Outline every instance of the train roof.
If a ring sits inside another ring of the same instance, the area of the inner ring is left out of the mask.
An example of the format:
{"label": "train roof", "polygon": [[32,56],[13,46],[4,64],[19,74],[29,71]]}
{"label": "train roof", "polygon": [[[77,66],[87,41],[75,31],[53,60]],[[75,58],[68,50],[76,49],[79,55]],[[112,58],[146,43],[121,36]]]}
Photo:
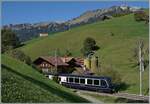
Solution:
{"label": "train roof", "polygon": [[76,77],[80,77],[93,78],[102,79],[106,79],[110,80],[112,78],[105,76],[99,76],[87,75],[79,75],[67,74],[59,74],[59,76],[67,76]]}

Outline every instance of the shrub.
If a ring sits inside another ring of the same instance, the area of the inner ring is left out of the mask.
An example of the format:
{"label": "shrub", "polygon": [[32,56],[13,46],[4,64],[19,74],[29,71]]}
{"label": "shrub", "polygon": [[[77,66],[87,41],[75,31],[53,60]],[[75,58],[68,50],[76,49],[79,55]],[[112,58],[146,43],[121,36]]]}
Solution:
{"label": "shrub", "polygon": [[67,49],[66,48],[64,56],[72,56],[72,53]]}
{"label": "shrub", "polygon": [[112,78],[112,83],[117,84],[121,83],[121,77],[119,73],[117,73],[119,72],[115,70],[111,67],[106,67],[108,68],[101,69],[98,73],[97,71],[97,75],[103,76],[107,76]]}
{"label": "shrub", "polygon": [[15,48],[21,45],[21,42],[20,42],[18,37],[17,36],[12,30],[8,29],[2,29],[1,34],[1,39],[2,43],[1,41],[2,45],[1,43],[2,47],[2,53],[4,53],[4,52]]}
{"label": "shrub", "polygon": [[119,17],[124,16],[129,14],[131,13],[118,13],[116,14],[111,15],[114,17]]}
{"label": "shrub", "polygon": [[13,57],[21,61],[27,63],[25,64],[31,65],[32,63],[32,62],[29,56],[26,55],[23,51],[19,50],[16,49],[16,50],[9,51],[8,54]]}
{"label": "shrub", "polygon": [[134,17],[136,21],[145,21],[147,23],[149,20],[149,16],[145,13],[147,12],[142,11],[138,11],[134,13]]}

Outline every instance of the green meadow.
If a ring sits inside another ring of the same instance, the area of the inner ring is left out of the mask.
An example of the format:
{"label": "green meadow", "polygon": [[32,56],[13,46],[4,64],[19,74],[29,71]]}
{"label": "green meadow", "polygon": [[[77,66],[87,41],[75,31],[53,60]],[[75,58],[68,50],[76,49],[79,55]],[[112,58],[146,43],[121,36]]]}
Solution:
{"label": "green meadow", "polygon": [[[99,57],[99,61],[101,64],[101,68],[103,68],[111,65],[113,69],[118,71],[120,73],[123,83],[124,81],[127,85],[125,89],[121,90],[121,92],[126,92],[139,94],[139,67],[137,66],[134,67],[134,63],[129,60],[133,60],[133,50],[137,45],[137,41],[141,39],[143,40],[145,45],[144,49],[148,48],[148,44],[149,30],[148,24],[146,24],[143,22],[136,22],[134,19],[134,14],[124,16],[115,18],[101,22],[100,21],[95,23],[85,25],[74,28],[71,29],[67,31],[54,34],[47,37],[39,38],[28,41],[23,47],[19,48],[32,58],[32,60],[34,60],[40,56],[54,55],[55,49],[59,49],[61,53],[64,53],[67,48],[70,51],[74,57],[82,57],[80,50],[82,48],[83,42],[86,37],[91,37],[95,39],[97,43],[97,45],[101,48],[97,51],[96,51],[95,55]],[[149,83],[148,78],[148,73],[149,71],[148,66],[143,73],[143,92],[145,95],[148,88]],[[144,58],[148,58],[148,56]]]}
{"label": "green meadow", "polygon": [[80,97],[75,94],[69,89],[62,86],[50,80],[36,70],[29,66],[15,59],[5,55],[2,55],[2,77],[1,75],[2,81],[1,79],[2,85],[2,90],[1,94],[2,102],[5,103],[45,103],[56,102],[56,103],[63,102],[67,102],[69,103],[74,102],[74,103],[81,102],[85,102],[83,103],[90,102]]}

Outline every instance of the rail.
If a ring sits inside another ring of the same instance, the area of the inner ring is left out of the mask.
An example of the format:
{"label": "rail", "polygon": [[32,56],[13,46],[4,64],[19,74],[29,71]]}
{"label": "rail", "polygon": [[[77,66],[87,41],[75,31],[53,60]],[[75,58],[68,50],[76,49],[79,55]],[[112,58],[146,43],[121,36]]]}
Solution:
{"label": "rail", "polygon": [[117,97],[124,98],[132,100],[144,101],[149,102],[149,96],[143,96],[142,94],[142,96],[134,94],[124,93],[115,93],[111,94],[107,93],[102,93],[90,91],[81,90],[77,90],[77,91],[85,93],[97,94],[98,95],[104,96]]}

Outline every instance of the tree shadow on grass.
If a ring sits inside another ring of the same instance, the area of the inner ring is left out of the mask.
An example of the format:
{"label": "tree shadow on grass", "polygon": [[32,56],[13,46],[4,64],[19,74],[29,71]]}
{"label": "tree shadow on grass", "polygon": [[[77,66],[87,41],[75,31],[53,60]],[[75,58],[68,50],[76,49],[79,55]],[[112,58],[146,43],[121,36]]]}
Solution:
{"label": "tree shadow on grass", "polygon": [[48,85],[47,84],[40,81],[34,79],[28,76],[27,76],[15,71],[9,67],[7,67],[7,66],[2,64],[2,68],[3,67],[9,71],[10,71],[16,74],[29,81],[37,85],[50,92],[53,93],[53,94],[61,97],[65,100],[71,102],[75,102],[82,103],[82,102],[86,103],[90,101],[85,100],[85,99],[80,97],[76,95],[73,95],[67,92],[61,90],[61,89],[50,87],[52,86]]}
{"label": "tree shadow on grass", "polygon": [[119,83],[121,84],[115,85],[115,90],[116,92],[121,91],[127,90],[130,86],[130,85],[123,82]]}

